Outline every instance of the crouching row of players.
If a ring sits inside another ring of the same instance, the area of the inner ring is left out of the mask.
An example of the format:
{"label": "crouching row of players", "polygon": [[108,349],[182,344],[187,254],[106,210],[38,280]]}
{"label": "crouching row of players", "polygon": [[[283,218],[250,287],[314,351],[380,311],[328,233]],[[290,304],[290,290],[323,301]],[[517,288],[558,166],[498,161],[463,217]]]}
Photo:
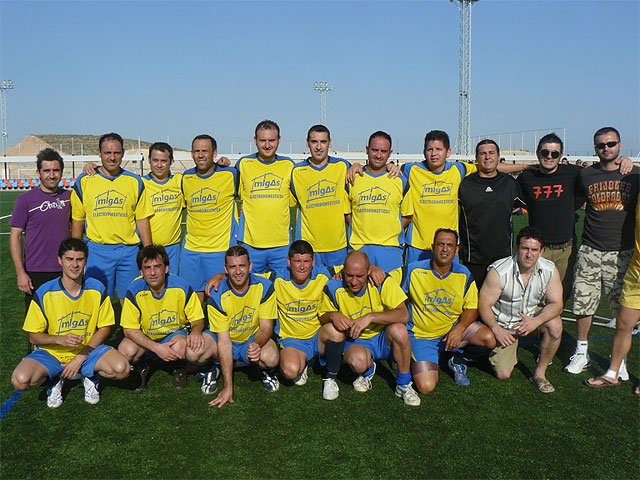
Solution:
{"label": "crouching row of players", "polygon": [[[544,334],[539,362],[532,380],[543,393],[554,391],[544,372],[558,347],[561,331],[562,288],[554,264],[541,258],[541,241],[537,231],[528,227],[518,235],[518,254],[494,263],[486,282],[489,327],[478,320],[478,291],[467,269],[454,262],[458,241],[456,231],[441,229],[435,233],[432,258],[386,273],[369,264],[367,254],[355,250],[346,256],[340,279],[333,279],[334,270],[316,266],[311,244],[296,240],[289,248],[287,269],[261,276],[252,274],[248,251],[242,246],[230,247],[225,256],[225,274],[215,275],[207,286],[211,295],[206,302],[210,329],[205,329],[204,313],[196,295],[180,277],[168,274],[169,260],[163,247],[149,246],[140,250],[137,260],[142,276],[131,282],[120,317],[125,337],[116,350],[103,344],[114,321],[112,306],[101,284],[82,275],[88,252],[83,242],[68,238],[58,250],[63,276],[42,286],[36,293],[23,327],[37,348],[18,365],[11,380],[19,391],[48,382],[48,407],[61,405],[63,380],[84,376],[85,400],[95,404],[99,399],[96,376],[121,379],[136,371],[138,392],[144,390],[151,357],[174,364],[174,386],[181,389],[186,383],[185,361],[194,367],[204,394],[216,394],[218,373],[222,371],[223,387],[210,405],[219,407],[233,401],[233,368],[236,363],[258,366],[265,389],[271,393],[279,390],[278,365],[282,377],[297,386],[307,383],[309,363],[316,357],[324,368],[323,399],[334,400],[340,395],[336,377],[343,361],[356,373],[353,389],[364,393],[371,388],[377,360],[388,359],[396,370],[395,394],[410,406],[420,406],[420,398],[413,388],[412,377],[419,393],[431,393],[437,384],[439,355],[445,350],[452,353],[448,363],[457,383],[467,386],[466,361],[491,354],[491,362],[499,378],[508,378],[516,363],[517,335],[527,335],[540,326]],[[510,316],[504,307],[516,304],[516,314]]]}

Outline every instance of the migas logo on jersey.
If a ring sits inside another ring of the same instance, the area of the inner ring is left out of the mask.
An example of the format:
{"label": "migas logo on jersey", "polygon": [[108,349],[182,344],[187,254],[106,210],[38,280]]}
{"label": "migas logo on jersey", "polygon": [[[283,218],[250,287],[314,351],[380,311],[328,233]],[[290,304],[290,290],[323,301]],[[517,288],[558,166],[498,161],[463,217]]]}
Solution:
{"label": "migas logo on jersey", "polygon": [[150,332],[157,330],[162,330],[169,326],[178,324],[178,312],[164,309],[163,310],[155,314],[150,317],[150,324],[148,330]]}
{"label": "migas logo on jersey", "polygon": [[369,313],[373,313],[373,311],[372,307],[368,306],[362,306],[364,307],[360,310],[356,312],[350,314],[349,316],[352,320],[355,319],[359,318]]}
{"label": "migas logo on jersey", "polygon": [[286,309],[288,313],[295,314],[304,314],[312,312],[317,310],[317,306],[318,302],[313,300],[301,299],[296,301],[290,302],[286,304]]}
{"label": "migas logo on jersey", "polygon": [[217,204],[218,199],[220,192],[209,187],[203,187],[203,188],[193,193],[190,197],[191,204],[194,208],[206,206],[212,206]]}
{"label": "migas logo on jersey", "polygon": [[168,204],[173,203],[178,199],[179,193],[172,191],[168,189],[163,189],[151,195],[152,206],[155,207]]}
{"label": "migas logo on jersey", "polygon": [[249,326],[253,324],[253,320],[255,313],[255,308],[251,308],[246,305],[242,310],[231,318],[231,330],[237,330],[242,329]]}
{"label": "migas logo on jersey", "polygon": [[283,178],[279,176],[272,173],[266,173],[263,175],[259,176],[252,179],[251,192],[256,192],[260,191],[273,190],[279,191],[280,187],[282,184]]}
{"label": "migas logo on jersey", "polygon": [[423,188],[422,192],[421,197],[426,197],[444,195],[449,195],[452,191],[453,185],[451,182],[435,181],[431,183],[423,184]]}
{"label": "migas logo on jersey", "polygon": [[388,199],[391,193],[381,188],[376,186],[364,191],[359,194],[358,206],[369,205],[386,205]]}
{"label": "migas logo on jersey", "polygon": [[457,295],[451,293],[444,289],[440,288],[432,291],[426,292],[424,296],[424,307],[451,307]]}
{"label": "migas logo on jersey", "polygon": [[91,316],[80,311],[74,311],[60,318],[58,328],[55,335],[63,335],[71,333],[75,333],[83,336],[87,327],[88,327]]}
{"label": "migas logo on jersey", "polygon": [[126,200],[127,196],[117,191],[112,189],[95,196],[95,203],[94,210],[100,210],[110,208],[122,209]]}
{"label": "migas logo on jersey", "polygon": [[312,202],[326,199],[327,198],[335,197],[337,183],[324,179],[323,179],[310,186],[307,190],[308,195],[307,200],[308,202]]}

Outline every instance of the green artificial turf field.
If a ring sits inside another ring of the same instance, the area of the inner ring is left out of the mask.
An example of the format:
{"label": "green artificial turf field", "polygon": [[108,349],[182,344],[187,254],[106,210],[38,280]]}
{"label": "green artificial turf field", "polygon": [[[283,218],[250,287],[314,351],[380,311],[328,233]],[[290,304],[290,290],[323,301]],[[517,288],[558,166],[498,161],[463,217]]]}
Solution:
{"label": "green artificial turf field", "polygon": [[[0,423],[0,478],[439,478],[640,478],[640,408],[632,392],[640,367],[637,337],[628,360],[632,380],[617,388],[591,390],[580,384],[593,373],[603,373],[607,366],[613,330],[594,326],[590,346],[593,370],[576,376],[561,371],[574,349],[575,323],[565,322],[564,341],[547,374],[557,391],[549,395],[541,394],[527,381],[535,366],[537,343],[524,343],[513,379],[503,382],[493,377],[486,363],[469,368],[470,387],[457,386],[445,368],[436,391],[423,396],[420,408],[407,408],[393,393],[394,378],[386,362],[381,362],[370,393],[357,394],[350,385],[354,377],[345,367],[339,376],[340,398],[330,403],[321,398],[322,383],[318,370],[302,388],[283,385],[277,393],[268,394],[252,371],[240,370],[235,373],[235,402],[220,409],[209,408],[196,380],[190,376],[186,390],[173,391],[170,374],[159,370],[150,377],[146,391],[138,395],[129,390],[129,381],[105,382],[101,402],[94,406],[84,403],[81,384],[65,385],[65,401],[59,409],[47,409],[43,387],[27,391],[10,410],[7,401],[12,395],[11,372],[27,351],[27,335],[21,329],[23,318],[23,295],[17,291],[8,245],[8,218],[1,219],[0,251],[2,258],[0,301],[2,312],[0,327],[0,402],[5,402]],[[0,218],[10,214],[16,193],[1,193]],[[115,346],[121,337],[121,331],[115,328],[109,343]],[[515,217],[517,231],[526,221],[526,217]],[[599,315],[610,316],[605,305],[601,305]]]}

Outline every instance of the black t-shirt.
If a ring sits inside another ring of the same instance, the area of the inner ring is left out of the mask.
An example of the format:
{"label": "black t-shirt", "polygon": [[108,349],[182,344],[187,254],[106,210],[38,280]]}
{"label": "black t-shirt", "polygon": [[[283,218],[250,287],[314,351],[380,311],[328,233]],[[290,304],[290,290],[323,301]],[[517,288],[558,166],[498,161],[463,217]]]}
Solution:
{"label": "black t-shirt", "polygon": [[555,172],[546,175],[537,169],[524,171],[518,176],[517,181],[521,188],[529,216],[529,225],[537,228],[542,232],[545,244],[555,244],[564,243],[572,239],[574,235],[575,217],[575,209],[584,202],[582,198],[576,198],[576,190],[580,173],[584,169],[575,165],[560,164]]}
{"label": "black t-shirt", "polygon": [[617,169],[612,171],[603,170],[598,163],[597,165],[582,169],[580,176],[579,192],[587,197],[587,203],[582,243],[601,251],[618,251],[632,249],[634,245],[635,211],[638,196],[640,180],[640,168],[635,166],[629,174],[623,176]]}
{"label": "black t-shirt", "polygon": [[464,178],[460,185],[458,194],[460,211],[459,219],[460,245],[460,259],[465,263],[487,265],[498,259],[511,255],[513,239],[512,212],[514,204],[522,205],[520,188],[514,178],[509,175],[499,172],[496,177],[484,178],[475,173]]}

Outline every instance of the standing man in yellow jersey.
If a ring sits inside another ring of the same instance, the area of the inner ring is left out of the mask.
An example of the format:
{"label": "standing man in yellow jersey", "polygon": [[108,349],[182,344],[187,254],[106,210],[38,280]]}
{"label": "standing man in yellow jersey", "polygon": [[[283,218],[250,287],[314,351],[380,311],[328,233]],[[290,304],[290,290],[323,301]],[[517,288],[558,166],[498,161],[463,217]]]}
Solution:
{"label": "standing man in yellow jersey", "polygon": [[214,164],[214,159],[217,155],[217,141],[209,135],[197,135],[192,142],[191,154],[196,166],[185,171],[182,177],[182,191],[187,211],[187,226],[183,249],[181,253],[179,275],[186,280],[197,294],[201,302],[204,300],[204,287],[211,274],[223,271],[225,251],[236,242],[237,218],[235,202],[237,187],[237,170],[232,167],[222,167]]}
{"label": "standing man in yellow jersey", "polygon": [[345,217],[349,212],[349,204],[346,191],[346,173],[350,166],[346,160],[328,155],[331,142],[329,130],[323,125],[314,125],[309,130],[307,136],[307,145],[310,150],[310,157],[294,166],[291,178],[291,189],[298,205],[298,215],[296,229],[296,239],[306,240],[313,246],[317,264],[331,266],[342,265],[346,254],[347,243]]}
{"label": "standing man in yellow jersey", "polygon": [[179,270],[182,231],[181,227],[182,213],[185,203],[181,188],[182,180],[182,173],[174,174],[169,170],[174,160],[173,149],[169,144],[162,142],[156,142],[149,147],[149,157],[150,173],[142,177],[154,214],[150,221],[151,232],[154,244],[163,246],[169,257],[169,273],[177,274]]}
{"label": "standing man in yellow jersey", "polygon": [[432,245],[433,258],[412,263],[401,269],[395,270],[389,274],[398,281],[411,300],[410,319],[407,326],[412,347],[412,373],[416,387],[420,393],[427,394],[434,390],[438,381],[438,366],[440,354],[446,350],[454,353],[447,363],[453,373],[456,383],[465,387],[470,383],[467,377],[466,359],[476,358],[489,352],[496,344],[495,338],[490,330],[478,321],[477,298],[477,288],[467,268],[452,261],[458,251],[458,240],[457,231],[450,229],[438,229],[435,234]]}
{"label": "standing man in yellow jersey", "polygon": [[262,273],[284,269],[287,265],[287,252],[290,241],[290,207],[295,205],[295,200],[290,191],[291,171],[295,163],[290,158],[281,156],[276,153],[280,140],[280,130],[278,125],[270,120],[263,120],[256,126],[254,139],[258,152],[241,158],[236,165],[239,179],[238,195],[242,202],[238,233],[238,240],[249,252],[252,261],[254,273]]}
{"label": "standing man in yellow jersey", "polygon": [[402,202],[408,189],[406,176],[391,178],[387,173],[387,163],[392,152],[392,139],[386,132],[377,131],[370,136],[366,149],[368,160],[361,176],[355,176],[353,185],[347,185],[351,211],[347,218],[350,224],[349,231],[349,243],[352,248],[366,253],[370,262],[387,272],[402,266],[404,239],[404,229],[410,221],[410,217],[402,217],[401,206],[406,206],[409,202]]}
{"label": "standing man in yellow jersey", "polygon": [[140,177],[121,168],[124,151],[124,141],[118,133],[107,133],[100,138],[98,152],[101,162],[94,175],[81,174],[78,178],[71,196],[72,214],[72,237],[82,239],[86,223],[86,233],[90,255],[88,258],[86,274],[101,281],[107,289],[109,295],[113,296],[115,288],[122,304],[129,284],[139,273],[135,260],[139,243],[145,246],[151,244],[151,232],[149,220],[153,212]]}
{"label": "standing man in yellow jersey", "polygon": [[[407,232],[406,264],[420,260],[433,258],[431,243],[435,231],[440,228],[447,228],[458,232],[458,192],[461,181],[466,176],[476,172],[477,168],[473,164],[447,161],[451,154],[449,135],[445,131],[433,130],[426,134],[424,142],[424,151],[425,161],[403,165],[402,171],[407,178],[411,200],[407,207],[406,215],[412,216]],[[524,170],[525,166],[499,164],[499,171],[510,173]]]}
{"label": "standing man in yellow jersey", "polygon": [[397,367],[396,385],[395,394],[409,406],[420,406],[420,399],[411,386],[410,364],[411,360],[411,347],[406,326],[409,316],[406,304],[407,297],[395,279],[387,276],[379,287],[369,283],[368,275],[370,263],[366,253],[359,251],[351,251],[344,261],[343,280],[330,280],[326,286],[321,309],[321,323],[332,324],[336,330],[344,332],[348,339],[345,345],[344,360],[358,376],[353,383],[354,390],[364,393],[372,388],[371,382],[376,370],[376,360],[393,359]]}

